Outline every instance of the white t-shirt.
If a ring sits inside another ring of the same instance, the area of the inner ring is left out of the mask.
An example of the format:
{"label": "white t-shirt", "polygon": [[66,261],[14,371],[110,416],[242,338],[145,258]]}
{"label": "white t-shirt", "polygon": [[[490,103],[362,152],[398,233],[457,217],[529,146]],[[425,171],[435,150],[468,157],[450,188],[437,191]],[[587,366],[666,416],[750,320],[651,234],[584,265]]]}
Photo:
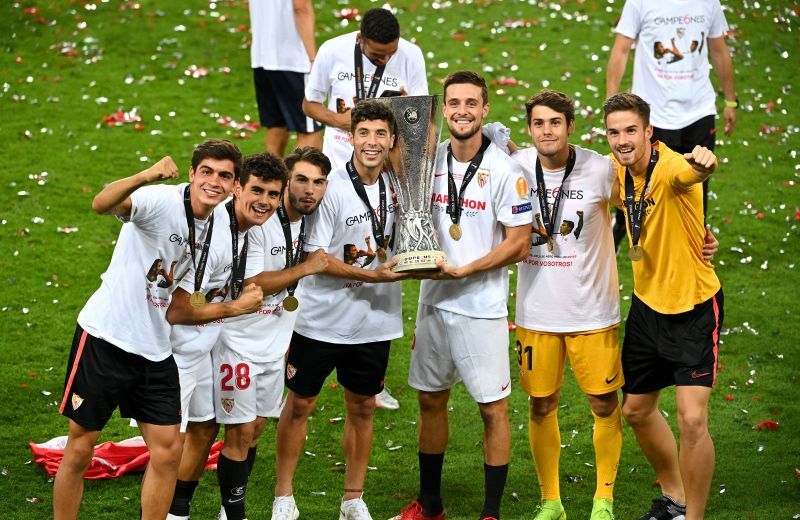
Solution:
{"label": "white t-shirt", "polygon": [[[214,303],[230,300],[230,286],[232,278],[232,245],[229,214],[223,202],[214,210],[215,221],[211,244],[200,290],[205,294],[207,303]],[[225,319],[219,319],[209,323],[198,325],[178,325],[172,326],[170,338],[177,367],[183,372],[191,372],[204,360],[217,342]],[[181,282],[179,287],[191,294],[194,290],[195,269],[191,268]],[[248,244],[248,254],[261,255],[260,244],[253,244],[252,235]],[[240,253],[243,247],[246,234],[253,234],[239,232],[237,246]]]}
{"label": "white t-shirt", "polygon": [[[320,47],[306,84],[305,97],[308,101],[324,103],[327,98],[327,107],[336,113],[338,107],[353,108],[356,89],[354,75],[354,50],[357,32],[351,32],[327,41]],[[420,48],[400,37],[397,52],[387,61],[377,94],[378,98],[386,90],[400,91],[404,88],[409,95],[428,95],[428,89],[424,58]],[[347,131],[327,126],[324,135],[323,151],[331,161],[333,169],[343,167],[351,157],[353,150]],[[376,68],[367,57],[363,56],[365,94],[369,91]]]}
{"label": "white t-shirt", "polygon": [[[102,284],[85,304],[78,317],[78,324],[91,335],[102,339],[125,351],[153,361],[160,361],[169,357],[172,352],[169,339],[170,328],[165,316],[171,295],[193,262],[189,246],[189,236],[183,201],[186,184],[176,185],[155,185],[139,188],[131,195],[132,205],[130,218],[123,225],[108,268],[101,276]],[[207,222],[195,219],[195,237],[196,255],[200,254]]]}
{"label": "white t-shirt", "polygon": [[537,231],[539,225],[535,217],[541,213],[535,173],[536,151],[533,147],[516,152],[512,157],[522,168],[527,179],[534,216],[533,244],[527,259],[518,264],[516,322],[518,326],[537,331],[558,333],[591,331],[611,326],[620,322],[618,278],[609,204],[613,184],[616,180],[616,170],[611,159],[589,150],[576,146],[576,164],[562,187],[564,169],[553,171],[543,170],[550,212],[558,190],[563,192],[553,234],[553,251],[549,253],[546,243]]}
{"label": "white t-shirt", "polygon": [[[261,309],[254,313],[226,319],[219,342],[226,348],[234,351],[247,360],[258,363],[271,362],[282,358],[288,349],[295,321],[299,311],[305,303],[298,285],[295,295],[301,305],[297,310],[290,312],[285,310],[282,303],[288,292],[284,289],[272,294],[265,294]],[[250,230],[250,244],[257,247],[249,248],[245,275],[246,279],[264,272],[275,272],[286,268],[285,239],[277,211],[266,223]],[[290,224],[294,252],[296,251],[301,222],[297,221]]]}
{"label": "white t-shirt", "polygon": [[[432,209],[434,228],[437,232],[440,246],[445,254],[448,263],[455,266],[462,266],[486,255],[503,241],[503,227],[514,227],[531,223],[531,206],[528,197],[528,188],[519,166],[493,144],[488,147],[477,171],[461,200],[462,211],[460,221],[462,236],[459,241],[453,240],[448,231],[453,222],[446,212],[448,196],[447,141],[440,144],[437,152],[432,199]],[[455,313],[478,318],[498,318],[507,316],[508,268],[503,267],[476,274],[460,280],[422,280],[419,302]],[[461,184],[469,163],[459,163],[454,158],[452,163],[456,189],[460,190]]]}
{"label": "white t-shirt", "polygon": [[[401,282],[369,283],[320,274],[304,278],[302,301],[295,326],[295,332],[319,341],[344,344],[375,342],[395,339],[402,336],[401,296]],[[370,211],[358,196],[345,168],[339,168],[329,175],[326,193],[318,209],[306,219],[310,230],[304,248],[308,253],[321,248],[339,259],[365,269],[375,270],[380,264],[371,223]],[[387,215],[384,235],[390,237],[394,223],[395,208],[389,187],[390,180],[386,174],[382,174],[387,190]],[[364,187],[370,203],[379,218],[379,182]],[[392,259],[392,251],[387,249],[387,260]]]}
{"label": "white t-shirt", "polygon": [[656,127],[664,129],[681,129],[706,116],[716,114],[715,95],[709,76],[710,70],[707,38],[721,38],[729,30],[719,0],[700,1],[684,0],[627,0],[616,28],[617,33],[637,41],[634,63],[632,91],[651,104],[651,123]]}
{"label": "white t-shirt", "polygon": [[311,67],[307,52],[298,32],[294,17],[292,0],[254,0],[249,2],[252,33],[251,56],[251,67],[269,70],[278,70],[308,73]]}

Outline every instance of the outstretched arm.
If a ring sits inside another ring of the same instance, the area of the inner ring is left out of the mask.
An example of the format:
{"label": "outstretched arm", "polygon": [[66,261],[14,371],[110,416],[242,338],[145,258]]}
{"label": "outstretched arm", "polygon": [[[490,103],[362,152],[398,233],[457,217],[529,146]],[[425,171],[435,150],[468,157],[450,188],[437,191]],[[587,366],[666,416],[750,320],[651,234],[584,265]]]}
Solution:
{"label": "outstretched arm", "polygon": [[99,214],[112,214],[123,217],[130,217],[132,207],[131,194],[139,188],[153,182],[178,178],[178,169],[171,157],[166,156],[159,161],[145,170],[131,176],[114,181],[104,187],[102,191],[95,196],[92,203],[92,209]]}
{"label": "outstretched arm", "polygon": [[245,280],[245,284],[253,283],[262,289],[264,294],[272,294],[282,290],[304,277],[318,273],[325,272],[328,264],[328,255],[323,249],[319,249],[307,255],[304,261],[294,266],[278,271],[266,271]]}
{"label": "outstretched arm", "polygon": [[504,226],[505,239],[487,254],[463,266],[455,267],[448,264],[443,260],[439,261],[440,271],[420,274],[416,277],[443,280],[464,278],[471,275],[492,270],[512,264],[522,260],[528,255],[531,245],[531,223],[519,226],[511,227]]}

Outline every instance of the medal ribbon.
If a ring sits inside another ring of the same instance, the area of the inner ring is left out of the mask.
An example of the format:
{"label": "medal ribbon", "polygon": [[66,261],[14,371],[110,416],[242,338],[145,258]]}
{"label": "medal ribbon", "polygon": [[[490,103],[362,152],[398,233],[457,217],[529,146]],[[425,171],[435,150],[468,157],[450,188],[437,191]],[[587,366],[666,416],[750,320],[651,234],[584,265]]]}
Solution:
{"label": "medal ribbon", "polygon": [[385,65],[378,66],[373,74],[372,81],[369,90],[365,96],[364,76],[363,55],[358,41],[356,41],[354,50],[355,82],[356,95],[358,102],[366,99],[375,98],[383,75]]}
{"label": "medal ribbon", "polygon": [[460,190],[456,190],[455,182],[452,167],[453,156],[450,142],[448,143],[447,152],[448,182],[448,202],[446,211],[450,216],[452,222],[457,225],[459,224],[462,210],[460,203],[466,191],[467,187],[476,173],[485,153],[491,142],[486,136],[482,136],[482,140],[481,147],[471,160],[462,180]]}
{"label": "medal ribbon", "polygon": [[625,205],[627,212],[629,231],[631,235],[632,248],[638,245],[642,227],[644,212],[644,202],[646,193],[648,189],[652,174],[659,158],[659,152],[653,147],[651,153],[650,161],[647,168],[644,186],[637,205],[635,198],[635,190],[632,176],[627,168],[625,172]]}
{"label": "medal ribbon", "polygon": [[[305,218],[302,216],[300,231],[298,237],[298,244],[296,250],[293,250],[293,242],[291,232],[291,224],[282,201],[277,210],[278,215],[284,235],[286,247],[285,254],[286,262],[284,267],[288,268],[299,265],[304,243],[305,227]],[[298,281],[286,287],[289,296],[293,296],[298,285]]]}
{"label": "medal ribbon", "polygon": [[386,250],[386,245],[384,241],[384,231],[386,226],[387,214],[387,205],[386,186],[382,175],[378,176],[379,190],[379,202],[380,222],[377,217],[374,209],[370,203],[363,183],[360,178],[351,158],[346,165],[347,170],[351,181],[358,196],[364,203],[370,211],[372,230],[377,246]]}
{"label": "medal ribbon", "polygon": [[213,230],[214,218],[213,211],[209,217],[206,235],[203,244],[199,261],[196,260],[195,245],[196,236],[195,225],[195,221],[191,204],[190,189],[188,184],[184,191],[184,206],[188,229],[190,250],[195,271],[194,292],[199,292],[201,288]]}
{"label": "medal ribbon", "polygon": [[232,199],[225,205],[230,217],[230,225],[232,245],[232,268],[231,291],[231,299],[236,299],[241,292],[243,284],[246,264],[249,234],[245,233],[244,241],[242,247],[241,253],[239,253],[238,244],[238,232],[239,234],[238,222],[235,215],[234,200]]}
{"label": "medal ribbon", "polygon": [[544,179],[544,175],[540,160],[537,155],[535,166],[535,171],[537,186],[537,195],[544,225],[548,238],[552,238],[554,227],[558,217],[558,213],[562,196],[564,183],[571,173],[575,165],[576,159],[576,154],[573,147],[569,145],[569,154],[566,167],[558,192],[554,198],[552,214],[551,215],[547,199],[546,185]]}

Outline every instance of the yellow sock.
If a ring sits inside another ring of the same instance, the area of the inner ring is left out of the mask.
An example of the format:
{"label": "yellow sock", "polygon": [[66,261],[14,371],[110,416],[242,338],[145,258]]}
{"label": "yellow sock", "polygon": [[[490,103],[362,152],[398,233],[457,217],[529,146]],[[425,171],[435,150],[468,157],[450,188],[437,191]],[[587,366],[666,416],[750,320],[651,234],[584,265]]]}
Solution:
{"label": "yellow sock", "polygon": [[596,459],[597,480],[595,498],[601,498],[613,500],[614,483],[616,478],[622,443],[621,407],[617,406],[613,413],[607,417],[600,417],[594,414],[594,426],[593,441]]}
{"label": "yellow sock", "polygon": [[560,499],[559,476],[559,461],[561,448],[560,443],[560,434],[557,413],[557,408],[543,417],[531,416],[529,420],[529,437],[531,449],[535,463],[537,474],[541,489],[541,500],[553,500]]}

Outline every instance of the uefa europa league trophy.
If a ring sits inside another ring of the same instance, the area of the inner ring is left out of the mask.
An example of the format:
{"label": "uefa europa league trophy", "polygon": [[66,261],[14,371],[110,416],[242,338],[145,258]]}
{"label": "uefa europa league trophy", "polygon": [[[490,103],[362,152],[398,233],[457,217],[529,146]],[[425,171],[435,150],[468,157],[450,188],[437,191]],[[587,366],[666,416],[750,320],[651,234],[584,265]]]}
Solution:
{"label": "uefa europa league trophy", "polygon": [[389,173],[395,188],[399,205],[399,225],[395,238],[394,257],[399,260],[392,270],[396,272],[433,270],[438,269],[437,260],[443,258],[433,226],[431,210],[432,203],[433,177],[441,126],[438,95],[426,96],[402,96],[376,99],[386,104],[392,109],[397,123],[395,145],[390,155],[391,166]]}

